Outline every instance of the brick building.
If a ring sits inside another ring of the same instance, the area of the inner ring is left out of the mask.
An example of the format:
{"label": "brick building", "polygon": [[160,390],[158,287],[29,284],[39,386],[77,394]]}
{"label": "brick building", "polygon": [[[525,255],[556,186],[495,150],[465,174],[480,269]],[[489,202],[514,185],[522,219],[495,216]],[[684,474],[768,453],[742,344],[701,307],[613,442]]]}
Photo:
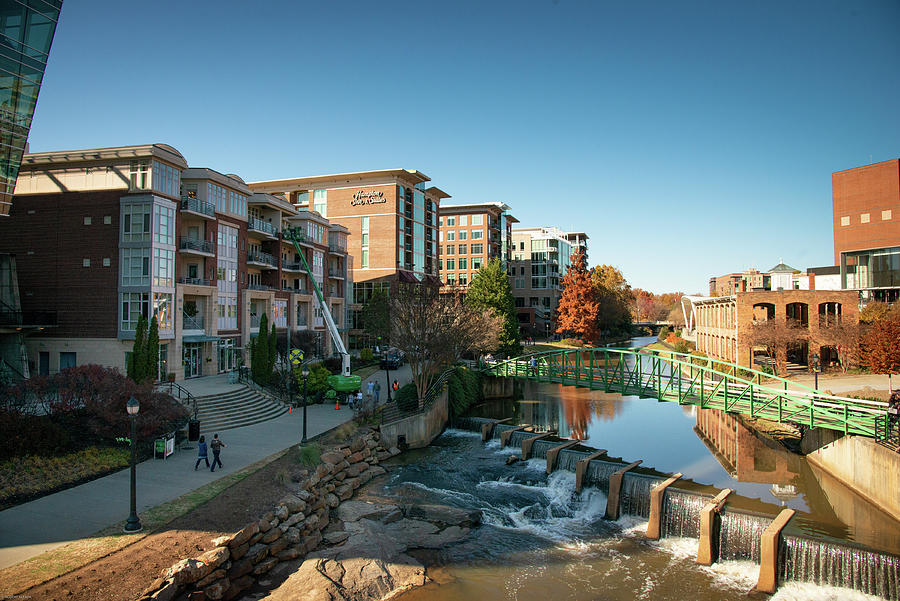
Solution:
{"label": "brick building", "polygon": [[375,290],[386,290],[393,281],[439,283],[439,234],[438,215],[440,202],[450,196],[438,188],[427,184],[431,178],[416,170],[391,169],[252,182],[248,185],[252,191],[278,196],[299,210],[310,210],[345,228],[349,238],[346,248],[347,265],[352,286],[348,288],[350,305],[347,317],[350,346],[356,348],[372,343],[362,339],[363,333],[359,326],[359,312]]}
{"label": "brick building", "polygon": [[751,335],[754,325],[767,321],[791,319],[808,333],[808,339],[790,348],[782,345],[774,349],[776,361],[780,364],[789,363],[805,367],[814,353],[819,355],[824,366],[838,360],[836,350],[819,344],[821,330],[837,323],[857,323],[859,316],[858,292],[854,291],[814,290],[739,292],[733,295],[714,297],[686,297],[691,302],[693,315],[689,321],[693,328],[685,333],[695,342],[697,349],[713,358],[749,367],[760,364],[753,361],[767,354],[765,348],[754,346]]}
{"label": "brick building", "polygon": [[439,264],[442,281],[447,289],[456,289],[465,291],[479,269],[490,260],[498,257],[506,268],[511,260],[512,225],[519,221],[509,213],[510,208],[502,202],[458,205],[444,205],[440,207],[440,237],[441,247]]}
{"label": "brick building", "polygon": [[874,299],[892,302],[900,298],[900,158],[888,161],[832,173],[833,201],[834,255],[835,264],[840,266],[843,289],[861,289],[863,300]]}
{"label": "brick building", "polygon": [[[247,342],[256,334],[263,311],[284,335],[317,326],[302,324],[298,307],[312,299],[302,286],[296,289],[293,262],[279,233],[284,226],[318,220],[327,233],[346,238],[346,231],[273,197],[255,196],[239,177],[204,168],[190,168],[182,155],[170,145],[149,145],[25,154],[16,189],[15,204],[9,219],[0,220],[0,237],[16,258],[22,310],[56,313],[58,325],[29,337],[26,351],[31,369],[44,374],[79,364],[96,363],[125,369],[139,317],[158,319],[160,343],[160,378],[171,372],[179,379],[232,370],[242,358],[247,363]],[[319,251],[321,264],[346,266],[340,249],[333,253],[326,242],[310,246],[307,257],[312,266]],[[328,303],[343,315],[343,287],[325,288]]]}

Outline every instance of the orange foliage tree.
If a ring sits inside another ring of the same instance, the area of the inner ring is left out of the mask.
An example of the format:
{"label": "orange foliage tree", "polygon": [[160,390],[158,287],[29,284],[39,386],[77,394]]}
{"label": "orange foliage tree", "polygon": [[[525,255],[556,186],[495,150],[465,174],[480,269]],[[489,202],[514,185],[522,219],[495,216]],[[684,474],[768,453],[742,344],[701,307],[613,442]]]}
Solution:
{"label": "orange foliage tree", "polygon": [[862,363],[866,365],[871,372],[879,374],[887,374],[891,383],[890,375],[900,373],[900,317],[894,317],[889,319],[883,319],[873,322],[860,341]]}
{"label": "orange foliage tree", "polygon": [[557,312],[557,333],[577,336],[588,342],[593,343],[599,339],[600,333],[597,328],[599,305],[596,288],[592,284],[591,275],[586,266],[583,250],[579,248],[572,253],[570,265],[563,279],[563,289]]}

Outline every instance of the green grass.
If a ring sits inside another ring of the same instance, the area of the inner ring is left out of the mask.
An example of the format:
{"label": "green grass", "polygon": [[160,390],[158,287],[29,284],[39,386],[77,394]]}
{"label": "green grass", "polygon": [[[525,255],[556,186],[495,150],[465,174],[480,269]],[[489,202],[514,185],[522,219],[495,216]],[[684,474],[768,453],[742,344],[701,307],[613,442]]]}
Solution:
{"label": "green grass", "polygon": [[311,443],[302,446],[297,450],[295,459],[297,463],[309,467],[315,466],[320,463],[321,449],[319,445],[315,443]]}
{"label": "green grass", "polygon": [[0,509],[16,497],[39,495],[94,477],[103,475],[128,466],[130,459],[130,450],[122,448],[90,448],[85,450],[58,456],[28,456],[0,462]]}
{"label": "green grass", "polygon": [[378,363],[374,365],[370,365],[356,369],[352,373],[359,376],[363,381],[379,371]]}

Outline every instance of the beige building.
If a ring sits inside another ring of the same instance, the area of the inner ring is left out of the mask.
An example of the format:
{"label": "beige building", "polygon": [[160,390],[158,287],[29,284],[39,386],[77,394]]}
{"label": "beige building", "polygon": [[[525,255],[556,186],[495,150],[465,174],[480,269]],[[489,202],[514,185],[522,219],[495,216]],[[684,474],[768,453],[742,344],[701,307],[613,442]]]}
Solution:
{"label": "beige building", "polygon": [[464,292],[480,268],[494,258],[500,259],[505,267],[508,267],[511,257],[512,225],[519,221],[509,213],[510,207],[500,202],[457,205],[444,205],[440,207],[440,258],[439,262],[441,278],[446,290],[458,290]]}

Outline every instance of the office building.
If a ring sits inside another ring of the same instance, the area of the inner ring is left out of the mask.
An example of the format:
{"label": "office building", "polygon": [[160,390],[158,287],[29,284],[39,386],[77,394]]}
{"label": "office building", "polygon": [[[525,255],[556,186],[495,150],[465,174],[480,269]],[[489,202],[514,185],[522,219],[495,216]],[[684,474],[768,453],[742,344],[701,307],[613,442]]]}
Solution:
{"label": "office building", "polygon": [[440,274],[446,290],[457,290],[464,292],[480,268],[492,259],[500,259],[506,269],[511,259],[512,226],[519,221],[509,213],[510,209],[506,204],[495,202],[478,204],[444,205],[440,206]]}

